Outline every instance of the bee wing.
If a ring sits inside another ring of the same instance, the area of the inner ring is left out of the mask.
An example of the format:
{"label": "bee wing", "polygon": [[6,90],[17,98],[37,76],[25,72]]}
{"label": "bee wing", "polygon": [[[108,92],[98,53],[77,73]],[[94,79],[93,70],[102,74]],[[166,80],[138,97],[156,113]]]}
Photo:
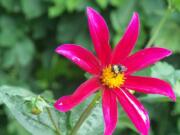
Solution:
{"label": "bee wing", "polygon": [[122,65],[121,67],[123,72],[128,70],[127,69],[126,67]]}

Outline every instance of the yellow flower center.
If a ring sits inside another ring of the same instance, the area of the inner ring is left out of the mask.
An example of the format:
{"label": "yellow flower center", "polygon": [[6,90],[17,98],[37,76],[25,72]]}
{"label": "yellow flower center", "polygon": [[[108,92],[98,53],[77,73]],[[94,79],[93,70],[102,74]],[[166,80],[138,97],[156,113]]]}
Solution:
{"label": "yellow flower center", "polygon": [[101,78],[100,76],[101,82],[101,83],[109,88],[120,88],[120,85],[121,87],[124,83],[125,79],[124,73],[122,70],[121,72],[119,68],[118,70],[118,65],[110,65],[106,67],[102,70]]}

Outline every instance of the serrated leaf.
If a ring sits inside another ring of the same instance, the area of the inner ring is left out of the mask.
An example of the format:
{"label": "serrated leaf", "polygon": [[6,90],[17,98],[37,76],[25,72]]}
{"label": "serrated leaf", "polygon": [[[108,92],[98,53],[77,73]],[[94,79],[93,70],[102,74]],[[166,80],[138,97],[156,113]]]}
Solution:
{"label": "serrated leaf", "polygon": [[[10,111],[12,114],[21,125],[32,134],[35,135],[55,135],[55,129],[49,117],[49,114],[46,112],[48,111],[44,111],[39,115],[34,115],[28,112],[25,107],[25,97],[29,97],[35,95],[28,91],[28,90],[17,87],[2,86],[1,88],[0,86],[0,98]],[[59,124],[63,123],[61,118],[59,117],[61,116],[65,118],[65,114],[55,111],[55,109],[53,108],[49,108],[49,109],[56,124],[57,124],[59,128],[60,126]]]}

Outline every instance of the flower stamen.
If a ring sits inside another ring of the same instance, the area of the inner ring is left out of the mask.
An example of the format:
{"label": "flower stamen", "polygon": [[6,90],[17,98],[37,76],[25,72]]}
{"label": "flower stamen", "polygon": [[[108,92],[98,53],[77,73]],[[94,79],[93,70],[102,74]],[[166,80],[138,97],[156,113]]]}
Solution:
{"label": "flower stamen", "polygon": [[121,71],[117,72],[118,71],[113,69],[116,68],[120,65],[110,65],[106,67],[102,70],[102,73],[100,77],[101,83],[109,88],[120,88],[120,86],[122,86],[124,84],[125,78],[124,72]]}

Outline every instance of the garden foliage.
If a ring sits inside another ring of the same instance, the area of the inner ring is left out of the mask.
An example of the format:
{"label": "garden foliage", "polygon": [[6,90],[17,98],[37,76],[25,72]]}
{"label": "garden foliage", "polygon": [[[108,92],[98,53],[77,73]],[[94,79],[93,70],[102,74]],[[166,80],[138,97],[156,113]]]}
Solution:
{"label": "garden foliage", "polygon": [[[87,26],[87,19],[85,15],[86,6],[91,6],[100,12],[105,18],[110,29],[111,37],[111,44],[114,46],[122,35],[124,30],[134,11],[139,13],[141,21],[141,33],[135,51],[145,48],[154,34],[157,35],[152,44],[156,46],[167,48],[173,51],[173,55],[147,69],[137,73],[138,75],[151,76],[163,79],[171,83],[176,94],[177,98],[176,103],[172,103],[168,98],[156,95],[143,95],[135,93],[148,110],[151,120],[151,135],[180,135],[180,40],[180,1],[178,0],[82,0],[0,0],[0,80],[0,135],[55,135],[60,132],[63,135],[70,135],[79,118],[83,111],[91,101],[93,96],[88,99],[83,103],[68,113],[60,113],[54,109],[53,104],[60,96],[72,93],[75,88],[89,76],[63,57],[58,56],[53,50],[61,43],[75,43],[80,44],[93,51],[93,48]],[[103,120],[101,108],[101,103],[97,102],[95,107],[80,128],[77,135],[102,135],[103,131]],[[114,135],[125,134],[137,135],[137,131],[126,116],[120,107],[119,121]],[[159,27],[161,21],[163,24]]]}

